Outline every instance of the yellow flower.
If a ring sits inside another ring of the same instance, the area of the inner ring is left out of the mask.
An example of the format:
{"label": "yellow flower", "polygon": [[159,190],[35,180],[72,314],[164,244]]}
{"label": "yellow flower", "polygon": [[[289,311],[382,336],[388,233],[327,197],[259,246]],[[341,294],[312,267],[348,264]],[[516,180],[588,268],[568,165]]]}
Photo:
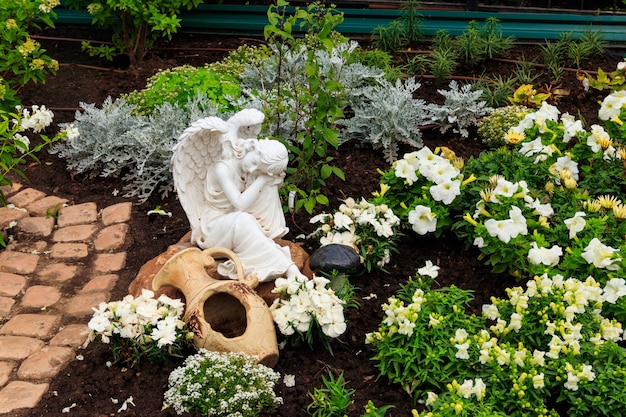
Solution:
{"label": "yellow flower", "polygon": [[469,223],[474,226],[477,226],[478,223],[474,220],[470,214],[471,213],[466,213],[463,217],[463,219],[467,221]]}
{"label": "yellow flower", "polygon": [[478,179],[476,177],[473,173],[467,179],[463,180],[462,185],[464,186]]}
{"label": "yellow flower", "polygon": [[494,190],[493,188],[489,188],[487,189],[481,190],[479,193],[482,200],[486,202],[490,202],[492,198]]}
{"label": "yellow flower", "polygon": [[600,211],[602,207],[599,201],[595,200],[588,200],[583,203],[583,207],[588,211],[592,213]]}
{"label": "yellow flower", "polygon": [[25,57],[32,53],[36,48],[38,44],[29,37],[28,37],[25,42],[18,46],[17,48],[21,55]]}
{"label": "yellow flower", "polygon": [[620,117],[619,119],[619,115],[616,115],[610,119],[610,121],[615,123],[621,126],[623,125],[623,121],[621,121]]}
{"label": "yellow flower", "polygon": [[8,19],[6,22],[6,29],[13,29],[19,27],[14,19]]}
{"label": "yellow flower", "polygon": [[525,134],[522,132],[518,132],[513,130],[509,130],[505,135],[505,141],[510,144],[517,144],[521,142],[525,139]]}
{"label": "yellow flower", "polygon": [[388,184],[382,183],[380,185],[380,196],[384,196],[389,189],[391,188]]}
{"label": "yellow flower", "polygon": [[567,189],[571,190],[576,188],[577,184],[576,180],[573,178],[569,177],[569,178],[564,179],[564,184]]}
{"label": "yellow flower", "polygon": [[621,219],[626,219],[626,207],[622,204],[618,204],[613,206],[613,213],[616,218]]}
{"label": "yellow flower", "polygon": [[499,180],[501,179],[505,179],[504,175],[496,174],[489,178],[489,182],[492,186],[496,186]]}
{"label": "yellow flower", "polygon": [[622,204],[621,200],[620,200],[616,197],[612,195],[602,195],[597,198],[597,200],[601,207],[607,209],[612,209],[614,206]]}
{"label": "yellow flower", "polygon": [[39,58],[35,58],[37,59],[33,59],[30,64],[30,68],[35,71],[44,69],[45,63],[45,61]]}
{"label": "yellow flower", "polygon": [[456,155],[454,151],[447,147],[443,146],[438,148],[441,152],[441,156],[451,161],[456,158]]}
{"label": "yellow flower", "polygon": [[58,70],[59,66],[59,64],[57,60],[53,59],[49,61],[48,68],[55,71]]}
{"label": "yellow flower", "polygon": [[601,147],[601,148],[605,150],[614,143],[612,141],[607,135],[606,137],[602,136],[604,137],[599,137],[597,142]]}

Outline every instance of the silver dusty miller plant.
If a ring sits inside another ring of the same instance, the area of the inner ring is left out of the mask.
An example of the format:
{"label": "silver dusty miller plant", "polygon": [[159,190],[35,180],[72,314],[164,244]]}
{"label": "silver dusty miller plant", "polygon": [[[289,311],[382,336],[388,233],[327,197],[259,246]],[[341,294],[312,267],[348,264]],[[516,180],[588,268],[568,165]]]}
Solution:
{"label": "silver dusty miller plant", "polygon": [[421,129],[418,127],[425,124],[430,120],[424,100],[413,98],[414,93],[422,85],[413,78],[403,81],[399,79],[394,84],[384,79],[380,78],[377,85],[360,89],[358,96],[355,91],[352,95],[352,105],[353,117],[339,121],[345,128],[342,134],[340,143],[353,139],[370,144],[376,149],[382,149],[386,161],[390,163],[396,160],[399,144],[404,143],[419,148],[423,146]]}
{"label": "silver dusty miller plant", "polygon": [[80,103],[84,112],[77,112],[73,124],[81,133],[77,139],[56,144],[49,152],[66,159],[68,169],[77,173],[87,173],[92,176],[99,175],[103,177],[121,177],[125,183],[123,187],[125,197],[136,197],[140,203],[145,202],[158,187],[162,198],[174,189],[170,165],[172,148],[180,135],[191,122],[203,117],[217,115],[217,109],[214,104],[201,96],[191,99],[183,109],[167,103],[158,107],[148,116],[133,114],[134,106],[128,104],[122,99],[113,100],[109,97],[103,103],[102,107],[98,108],[93,104]]}
{"label": "silver dusty miller plant", "polygon": [[445,103],[441,105],[430,103],[427,108],[430,113],[431,123],[439,127],[440,131],[444,133],[451,129],[455,133],[459,134],[466,139],[469,135],[468,127],[476,125],[479,119],[491,110],[484,101],[479,100],[483,90],[472,90],[472,84],[467,84],[460,87],[456,81],[452,80],[449,85],[449,91],[439,89],[438,92],[445,97]]}

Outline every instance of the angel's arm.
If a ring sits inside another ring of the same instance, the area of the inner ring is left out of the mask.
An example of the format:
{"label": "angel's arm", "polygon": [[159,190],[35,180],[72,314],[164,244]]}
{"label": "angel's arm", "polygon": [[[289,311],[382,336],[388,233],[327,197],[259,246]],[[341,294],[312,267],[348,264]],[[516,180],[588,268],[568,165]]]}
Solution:
{"label": "angel's arm", "polygon": [[216,180],[227,198],[236,209],[244,211],[250,207],[254,201],[260,197],[260,193],[263,187],[267,184],[271,177],[261,174],[241,193],[232,178],[230,168],[225,164],[220,162],[216,164],[215,169]]}

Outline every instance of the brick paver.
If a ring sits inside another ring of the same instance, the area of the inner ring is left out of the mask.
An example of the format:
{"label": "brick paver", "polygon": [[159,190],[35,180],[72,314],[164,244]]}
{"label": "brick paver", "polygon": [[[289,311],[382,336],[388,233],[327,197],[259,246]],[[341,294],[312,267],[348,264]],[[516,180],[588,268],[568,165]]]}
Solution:
{"label": "brick paver", "polygon": [[66,205],[68,200],[64,199],[54,196],[47,196],[43,198],[33,202],[26,207],[31,216],[41,216],[45,217],[47,216],[54,217],[58,212],[62,208]]}
{"label": "brick paver", "polygon": [[126,222],[109,226],[104,229],[99,233],[94,242],[94,247],[96,251],[101,252],[118,250],[124,245],[129,228]]}
{"label": "brick paver", "polygon": [[20,293],[26,284],[26,278],[21,275],[5,272],[0,272],[0,296],[5,296],[12,297]]}
{"label": "brick paver", "polygon": [[74,349],[66,347],[53,346],[44,348],[30,356],[22,363],[18,370],[17,375],[20,379],[32,380],[34,379],[39,380],[54,377],[61,369],[66,364],[75,357]]}
{"label": "brick paver", "polygon": [[129,202],[125,203],[120,203],[107,207],[102,210],[102,223],[106,226],[119,223],[123,223],[129,221],[131,217],[132,209],[132,203]]}
{"label": "brick paver", "polygon": [[79,266],[65,263],[54,263],[41,271],[37,274],[38,278],[48,283],[49,282],[63,283],[72,279],[75,277],[79,270]]}
{"label": "brick paver", "polygon": [[34,337],[39,338],[46,338],[51,336],[53,332],[57,329],[61,318],[59,315],[45,314],[18,314],[12,318],[1,327],[0,328],[0,334]]}
{"label": "brick paver", "polygon": [[65,207],[59,211],[57,222],[58,227],[63,227],[80,224],[87,224],[95,222],[97,219],[97,205],[94,203],[86,203],[77,205]]}
{"label": "brick paver", "polygon": [[34,285],[27,289],[21,301],[21,306],[25,308],[35,308],[39,309],[52,306],[60,300],[61,296],[61,292],[56,287],[41,285]]}
{"label": "brick paver", "polygon": [[17,228],[22,232],[39,236],[46,237],[50,235],[54,229],[55,222],[54,218],[50,217],[27,217],[20,219],[17,223]]}
{"label": "brick paver", "polygon": [[17,380],[8,384],[4,389],[0,390],[0,414],[7,413],[20,408],[32,408],[36,406],[45,392],[48,390],[50,384],[46,383],[41,384]]}
{"label": "brick paver", "polygon": [[15,364],[11,362],[6,362],[2,361],[1,363],[0,361],[0,387],[4,386],[8,381],[11,373],[15,367]]}
{"label": "brick paver", "polygon": [[96,203],[84,203],[67,207],[67,199],[49,196],[40,191],[16,184],[0,187],[11,207],[0,207],[0,226],[16,221],[15,229],[29,236],[28,242],[14,242],[0,252],[0,416],[9,415],[15,409],[35,407],[49,388],[49,383],[76,355],[76,351],[87,342],[89,331],[87,324],[96,306],[110,300],[111,293],[126,263],[126,253],[124,249],[128,244],[129,232],[128,223],[132,212],[132,203],[121,203],[102,208],[100,214]]}
{"label": "brick paver", "polygon": [[44,198],[46,195],[45,193],[35,189],[31,188],[27,188],[8,198],[7,199],[8,203],[15,205],[15,206],[24,208],[37,200]]}
{"label": "brick paver", "polygon": [[81,243],[57,243],[52,246],[51,251],[51,256],[56,259],[62,260],[71,259],[79,259],[86,258],[89,254],[89,249],[87,244]]}

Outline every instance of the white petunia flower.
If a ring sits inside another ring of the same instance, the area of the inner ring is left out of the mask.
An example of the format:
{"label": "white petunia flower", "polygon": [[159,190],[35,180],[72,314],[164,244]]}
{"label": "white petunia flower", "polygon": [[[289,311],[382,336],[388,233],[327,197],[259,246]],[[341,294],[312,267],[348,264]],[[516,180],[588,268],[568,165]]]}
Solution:
{"label": "white petunia flower", "polygon": [[563,252],[562,248],[558,245],[554,245],[550,248],[538,247],[536,242],[532,242],[531,246],[532,246],[528,253],[528,258],[531,263],[535,265],[539,265],[541,264],[549,266],[556,266],[559,262]]}
{"label": "white petunia flower", "polygon": [[606,301],[612,304],[616,303],[619,298],[626,295],[626,280],[623,278],[611,278],[606,284],[604,288],[602,297],[604,301]]}
{"label": "white petunia flower", "polygon": [[574,217],[564,220],[564,223],[567,227],[569,231],[569,238],[572,239],[576,236],[577,233],[583,230],[586,225],[586,222],[584,218],[586,215],[586,213],[580,211],[575,213]]}
{"label": "white petunia flower", "polygon": [[621,109],[624,103],[624,101],[614,93],[605,97],[601,104],[598,114],[599,120],[609,120],[620,115]]}
{"label": "white petunia flower", "polygon": [[602,150],[601,142],[608,140],[610,140],[610,136],[604,129],[602,126],[595,124],[591,126],[591,134],[587,139],[586,144],[591,148],[594,153]]}
{"label": "white petunia flower", "polygon": [[438,275],[440,267],[433,264],[431,260],[427,260],[425,266],[418,269],[418,272],[420,275],[429,276],[435,279]]}
{"label": "white petunia flower", "polygon": [[563,122],[564,130],[563,138],[563,142],[567,143],[579,133],[584,131],[584,129],[581,120],[577,120],[572,116],[566,113],[561,116],[561,121]]}
{"label": "white petunia flower", "polygon": [[430,207],[419,205],[409,212],[408,216],[408,220],[411,225],[413,230],[417,233],[421,235],[425,235],[427,233],[436,231],[437,221],[436,214],[431,211]]}
{"label": "white petunia flower", "polygon": [[496,237],[502,241],[502,242],[507,243],[511,240],[511,238],[518,235],[518,229],[511,219],[501,220],[492,219],[488,219],[484,224],[490,236]]}
{"label": "white petunia flower", "polygon": [[614,253],[619,251],[619,250],[606,245],[602,244],[598,238],[593,238],[589,243],[582,254],[582,256],[588,263],[592,264],[596,267],[614,271],[619,269],[621,267],[616,263],[621,262],[621,258],[614,256]]}
{"label": "white petunia flower", "polygon": [[396,177],[405,179],[408,184],[411,185],[418,179],[416,171],[414,167],[405,159],[402,159],[394,162],[394,170]]}
{"label": "white petunia flower", "polygon": [[439,184],[431,186],[429,191],[431,195],[435,201],[439,201],[446,205],[450,205],[459,194],[460,196],[460,190],[461,180],[454,180],[452,181],[446,181]]}

